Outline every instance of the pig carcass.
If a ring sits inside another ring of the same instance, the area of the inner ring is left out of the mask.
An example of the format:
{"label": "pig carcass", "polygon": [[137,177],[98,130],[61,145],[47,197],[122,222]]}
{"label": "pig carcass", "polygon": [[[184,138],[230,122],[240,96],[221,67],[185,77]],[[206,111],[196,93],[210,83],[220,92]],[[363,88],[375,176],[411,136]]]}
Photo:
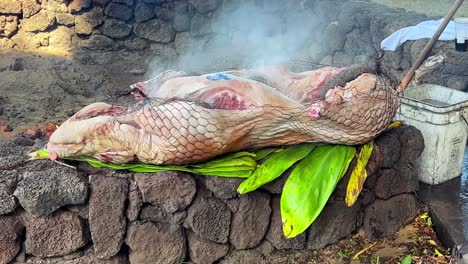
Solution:
{"label": "pig carcass", "polygon": [[116,163],[140,162],[152,164],[188,164],[203,161],[221,154],[247,149],[312,142],[322,142],[336,144],[361,144],[375,137],[388,126],[399,105],[396,92],[377,75],[365,73],[342,85],[334,87],[321,96],[325,84],[344,69],[330,67],[302,73],[293,73],[283,67],[274,67],[251,70],[231,71],[195,76],[182,72],[168,71],[149,81],[136,84],[132,87],[139,102],[130,108],[102,103],[92,104],[81,110],[60,126],[51,137],[47,146],[52,159],[76,156],[91,156],[101,160]]}

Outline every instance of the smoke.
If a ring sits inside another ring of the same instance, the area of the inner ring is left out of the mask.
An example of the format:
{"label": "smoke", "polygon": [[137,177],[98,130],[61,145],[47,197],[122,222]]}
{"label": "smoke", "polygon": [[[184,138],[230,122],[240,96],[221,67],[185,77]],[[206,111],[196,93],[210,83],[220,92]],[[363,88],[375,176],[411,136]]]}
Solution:
{"label": "smoke", "polygon": [[[309,64],[310,58],[320,52],[320,48],[317,44],[324,27],[324,18],[315,12],[313,6],[313,0],[284,1],[280,0],[224,0],[224,3],[209,17],[197,13],[192,19],[192,29],[190,33],[179,33],[176,39],[176,49],[179,54],[177,61],[177,66],[179,70],[200,72],[219,71],[234,68],[253,67],[266,64],[288,64],[291,60],[301,61],[305,64]],[[152,69],[152,76],[163,69]],[[198,29],[193,28],[194,18],[198,23]]]}

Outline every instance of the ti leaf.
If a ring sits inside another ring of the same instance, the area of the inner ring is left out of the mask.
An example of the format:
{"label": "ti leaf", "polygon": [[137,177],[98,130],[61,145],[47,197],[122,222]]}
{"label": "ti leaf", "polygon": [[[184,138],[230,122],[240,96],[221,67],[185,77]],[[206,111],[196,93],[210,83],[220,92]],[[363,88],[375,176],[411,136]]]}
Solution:
{"label": "ti leaf", "polygon": [[283,189],[280,206],[283,225],[283,232],[288,239],[294,237],[305,231],[319,215],[339,181],[345,173],[356,151],[354,147],[341,145],[323,145],[317,147],[301,161],[296,166],[288,178]]}
{"label": "ti leaf", "polygon": [[405,256],[400,263],[403,264],[411,264],[413,259],[412,258],[412,257],[408,255],[409,256]]}
{"label": "ti leaf", "polygon": [[269,156],[267,160],[257,167],[253,173],[249,178],[245,180],[239,185],[238,190],[239,194],[244,194],[255,190],[265,184],[272,181],[278,177],[298,161],[302,159],[310,153],[315,147],[315,145],[309,144],[303,144],[288,147],[283,150],[274,152]]}
{"label": "ti leaf", "polygon": [[349,179],[346,192],[346,196],[345,200],[347,205],[350,207],[355,203],[358,197],[362,190],[365,181],[368,175],[367,176],[366,166],[373,150],[374,144],[372,140],[364,145],[361,149],[357,159],[356,165],[353,170]]}

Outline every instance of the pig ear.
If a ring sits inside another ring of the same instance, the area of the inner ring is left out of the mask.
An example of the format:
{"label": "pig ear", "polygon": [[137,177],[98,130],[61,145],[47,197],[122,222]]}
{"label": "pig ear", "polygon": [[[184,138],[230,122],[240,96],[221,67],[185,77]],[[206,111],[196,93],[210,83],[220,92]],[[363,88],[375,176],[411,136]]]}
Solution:
{"label": "pig ear", "polygon": [[115,106],[104,103],[94,103],[90,105],[89,105],[82,109],[71,118],[72,119],[80,120],[85,119],[87,119],[101,115],[109,115],[114,116],[123,114],[125,112],[126,108],[118,106]]}

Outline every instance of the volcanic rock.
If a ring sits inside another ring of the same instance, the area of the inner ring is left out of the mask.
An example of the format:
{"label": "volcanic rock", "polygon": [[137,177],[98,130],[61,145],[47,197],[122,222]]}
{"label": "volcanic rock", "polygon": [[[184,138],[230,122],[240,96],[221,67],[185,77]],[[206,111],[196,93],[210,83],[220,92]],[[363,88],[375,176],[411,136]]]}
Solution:
{"label": "volcanic rock", "polygon": [[130,25],[121,20],[117,19],[106,19],[101,27],[102,34],[112,38],[124,38],[131,34],[132,29],[132,25]]}
{"label": "volcanic rock", "polygon": [[19,218],[20,217],[10,215],[8,216],[0,216],[0,224],[1,228],[0,237],[0,263],[8,263],[14,259],[20,249],[20,236],[24,228]]}
{"label": "volcanic rock", "polygon": [[111,3],[106,6],[105,11],[104,11],[107,16],[123,20],[130,20],[133,16],[133,10],[125,5],[113,3]]}
{"label": "volcanic rock", "polygon": [[18,180],[18,175],[16,171],[0,171],[0,215],[8,214],[14,211],[17,206],[17,201],[13,194],[15,188]]}
{"label": "volcanic rock", "polygon": [[25,19],[22,20],[21,25],[22,29],[29,32],[35,32],[44,31],[50,28],[55,22],[55,16],[56,15],[51,12],[45,11],[40,11],[39,13],[34,15],[29,18]]}
{"label": "volcanic rock", "polygon": [[141,22],[149,20],[155,17],[155,15],[153,11],[152,10],[151,6],[146,4],[142,2],[138,2],[135,8],[135,22]]}
{"label": "volcanic rock", "polygon": [[148,21],[136,24],[134,31],[138,37],[161,43],[169,43],[173,41],[175,36],[175,33],[173,29],[171,24],[162,20],[157,19],[153,19]]}
{"label": "volcanic rock", "polygon": [[17,0],[0,0],[0,14],[21,14],[22,9],[21,8],[21,2],[20,2]]}
{"label": "volcanic rock", "polygon": [[195,263],[199,264],[212,263],[223,257],[227,255],[229,248],[229,244],[220,244],[201,238],[191,231],[187,231],[187,236],[190,259]]}

